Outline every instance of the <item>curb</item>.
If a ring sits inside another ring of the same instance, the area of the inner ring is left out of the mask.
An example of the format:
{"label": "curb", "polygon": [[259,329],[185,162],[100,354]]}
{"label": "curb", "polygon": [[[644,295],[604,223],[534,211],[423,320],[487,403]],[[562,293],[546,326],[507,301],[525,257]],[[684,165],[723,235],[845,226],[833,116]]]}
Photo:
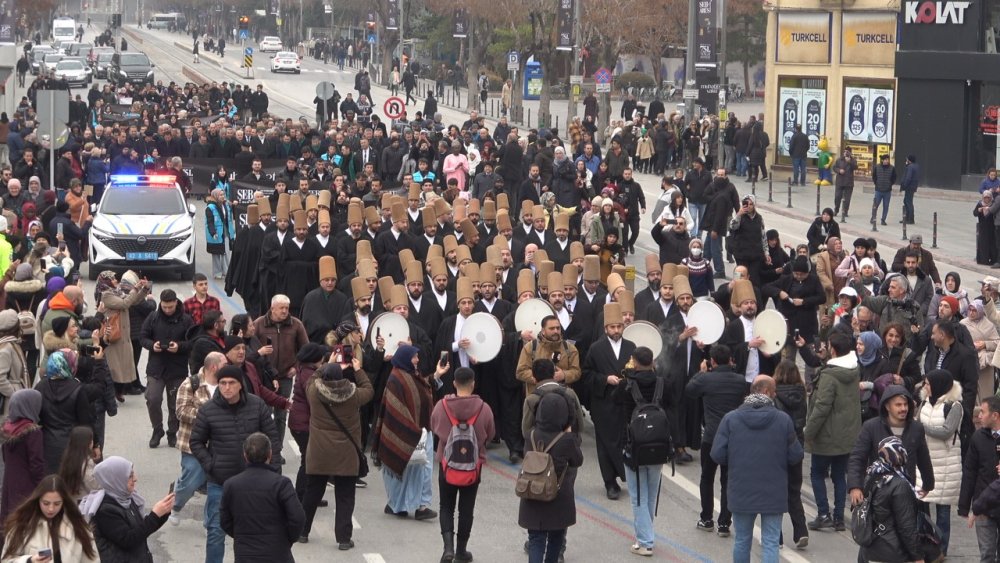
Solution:
{"label": "curb", "polygon": [[[203,54],[199,50],[199,60],[221,67],[221,64],[217,61]],[[179,42],[173,42],[173,45],[178,48],[189,53],[193,55],[191,46],[187,46]]]}

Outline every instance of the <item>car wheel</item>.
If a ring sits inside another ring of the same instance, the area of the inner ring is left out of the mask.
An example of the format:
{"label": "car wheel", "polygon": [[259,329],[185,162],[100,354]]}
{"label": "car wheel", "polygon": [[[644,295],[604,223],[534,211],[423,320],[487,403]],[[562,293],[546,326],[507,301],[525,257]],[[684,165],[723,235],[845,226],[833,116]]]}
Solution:
{"label": "car wheel", "polygon": [[301,74],[301,70],[300,69],[296,69],[295,72],[295,74]]}
{"label": "car wheel", "polygon": [[191,265],[181,270],[181,277],[182,281],[190,281],[194,278],[196,271],[196,266],[193,262]]}

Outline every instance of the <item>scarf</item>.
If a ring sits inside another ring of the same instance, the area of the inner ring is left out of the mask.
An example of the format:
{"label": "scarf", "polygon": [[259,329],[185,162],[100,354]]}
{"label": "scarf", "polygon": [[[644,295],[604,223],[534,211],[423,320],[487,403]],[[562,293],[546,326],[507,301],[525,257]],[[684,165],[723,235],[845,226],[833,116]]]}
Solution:
{"label": "scarf", "polygon": [[8,416],[2,427],[2,432],[11,438],[17,437],[28,428],[38,423],[43,402],[43,398],[40,392],[34,389],[22,389],[17,391],[11,396]]}
{"label": "scarf", "polygon": [[887,484],[894,477],[902,478],[916,494],[916,489],[913,483],[904,470],[908,460],[908,453],[899,437],[893,435],[885,438],[878,445],[877,459],[867,468],[867,475],[869,479],[880,479],[879,485]]}
{"label": "scarf", "polygon": [[774,405],[773,400],[766,395],[758,393],[752,393],[746,397],[743,404],[751,407],[752,408],[761,408]]}
{"label": "scarf", "polygon": [[863,366],[870,366],[880,359],[879,358],[882,345],[882,341],[876,332],[867,331],[860,334],[859,338],[864,346],[864,352],[859,357],[859,363]]}
{"label": "scarf", "polygon": [[45,377],[51,380],[72,379],[76,371],[78,355],[74,351],[67,349],[62,349],[52,353],[47,359]]}
{"label": "scarf", "polygon": [[[383,397],[383,412],[378,431],[378,458],[389,472],[400,479],[421,436],[422,429],[429,427],[432,398],[430,387],[412,371],[412,363],[409,372],[398,367],[394,367],[386,384]],[[394,355],[393,361],[394,365],[400,350],[414,347],[404,346]]]}
{"label": "scarf", "polygon": [[111,456],[95,466],[93,474],[100,488],[83,498],[79,505],[81,512],[87,521],[90,522],[101,506],[105,496],[109,496],[122,507],[129,510],[134,502],[140,515],[144,512],[145,500],[137,491],[128,492],[128,482],[133,470],[133,464],[124,458],[116,456]]}

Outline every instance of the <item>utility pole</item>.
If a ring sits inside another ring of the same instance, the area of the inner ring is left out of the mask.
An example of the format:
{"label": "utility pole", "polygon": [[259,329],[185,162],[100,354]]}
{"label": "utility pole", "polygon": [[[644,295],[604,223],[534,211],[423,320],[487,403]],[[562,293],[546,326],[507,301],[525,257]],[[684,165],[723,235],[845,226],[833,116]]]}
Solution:
{"label": "utility pole", "polygon": [[[688,28],[687,45],[685,68],[685,77],[682,92],[692,88],[697,88],[697,84],[695,64],[697,53],[697,13],[698,9],[697,0],[689,0]],[[685,99],[685,125],[689,124],[694,118],[696,100],[689,99]]]}
{"label": "utility pole", "polygon": [[[581,30],[582,0],[574,0],[574,43],[572,67],[574,73],[582,76],[582,64],[581,55],[582,45]],[[568,110],[566,124],[566,130],[568,130],[569,125],[576,116],[578,101],[573,92],[573,86],[571,83],[568,93]]]}
{"label": "utility pole", "polygon": [[728,81],[726,69],[727,61],[727,35],[726,0],[717,0],[719,3],[719,8],[717,13],[722,15],[722,23],[720,29],[721,37],[720,41],[721,47],[719,51],[719,102],[718,106],[719,114],[719,123],[717,128],[718,140],[718,147],[719,163],[716,163],[716,168],[721,168],[718,164],[724,162],[724,156],[725,146],[723,140],[724,124],[723,115],[728,116],[728,111],[726,110],[728,94]]}

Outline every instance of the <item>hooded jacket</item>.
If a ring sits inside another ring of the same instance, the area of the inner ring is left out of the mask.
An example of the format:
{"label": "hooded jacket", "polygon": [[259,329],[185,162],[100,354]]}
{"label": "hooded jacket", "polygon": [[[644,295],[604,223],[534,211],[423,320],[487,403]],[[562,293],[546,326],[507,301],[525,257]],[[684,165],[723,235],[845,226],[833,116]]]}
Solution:
{"label": "hooded jacket", "polygon": [[258,397],[249,394],[241,387],[239,399],[235,404],[228,403],[217,388],[212,400],[200,407],[191,434],[189,445],[192,453],[198,460],[210,480],[217,484],[223,484],[227,479],[236,475],[244,469],[243,443],[248,436],[255,432],[264,432],[269,438],[272,445],[272,453],[277,457],[281,450],[281,445],[270,408]]}
{"label": "hooded jacket", "polygon": [[853,351],[848,354],[834,358],[818,370],[812,395],[809,400],[809,412],[804,431],[805,447],[812,454],[833,456],[846,454],[851,451],[861,426],[861,412],[859,404],[859,369],[856,355]]}
{"label": "hooded jacket", "polygon": [[[994,437],[992,430],[985,427],[977,430],[971,435],[969,446],[963,460],[963,471],[961,489],[958,504],[958,515],[963,517],[967,516],[974,501],[979,504],[981,495],[985,495],[987,489],[998,477],[996,468],[1000,460],[998,453],[1000,449],[1000,439]],[[995,519],[1000,518],[1000,505],[988,506],[986,498],[982,504],[986,505],[991,509],[976,514],[984,513]],[[987,507],[981,506],[981,510]]]}
{"label": "hooded jacket", "polygon": [[[476,416],[473,426],[476,435],[480,462],[485,463],[487,451],[487,443],[497,434],[492,409],[477,395],[462,396],[454,395],[448,395],[436,404],[431,415],[431,431],[437,437],[436,460],[440,462],[444,453],[444,449],[453,426],[448,416],[448,412],[459,422],[467,421]],[[448,411],[444,411],[446,403]]]}
{"label": "hooded jacket", "polygon": [[[334,381],[324,380],[317,376],[310,379],[306,386],[306,395],[310,406],[309,435],[309,446],[306,451],[306,473],[310,475],[345,476],[357,476],[359,471],[359,459],[354,444],[362,445],[361,439],[362,431],[360,409],[374,398],[374,390],[366,373],[362,369],[354,372],[355,381],[345,378]],[[350,434],[346,435],[327,409],[331,409]]]}
{"label": "hooded jacket", "polygon": [[864,423],[849,458],[847,480],[848,489],[863,489],[868,466],[876,459],[879,443],[885,438],[894,434],[888,423],[886,405],[893,397],[904,396],[909,404],[908,415],[900,438],[909,455],[905,472],[915,481],[918,467],[922,478],[922,489],[928,493],[935,488],[934,470],[927,445],[924,428],[920,422],[912,418],[916,406],[912,397],[905,387],[897,385],[890,385],[886,389],[880,402],[880,416],[869,420]]}

